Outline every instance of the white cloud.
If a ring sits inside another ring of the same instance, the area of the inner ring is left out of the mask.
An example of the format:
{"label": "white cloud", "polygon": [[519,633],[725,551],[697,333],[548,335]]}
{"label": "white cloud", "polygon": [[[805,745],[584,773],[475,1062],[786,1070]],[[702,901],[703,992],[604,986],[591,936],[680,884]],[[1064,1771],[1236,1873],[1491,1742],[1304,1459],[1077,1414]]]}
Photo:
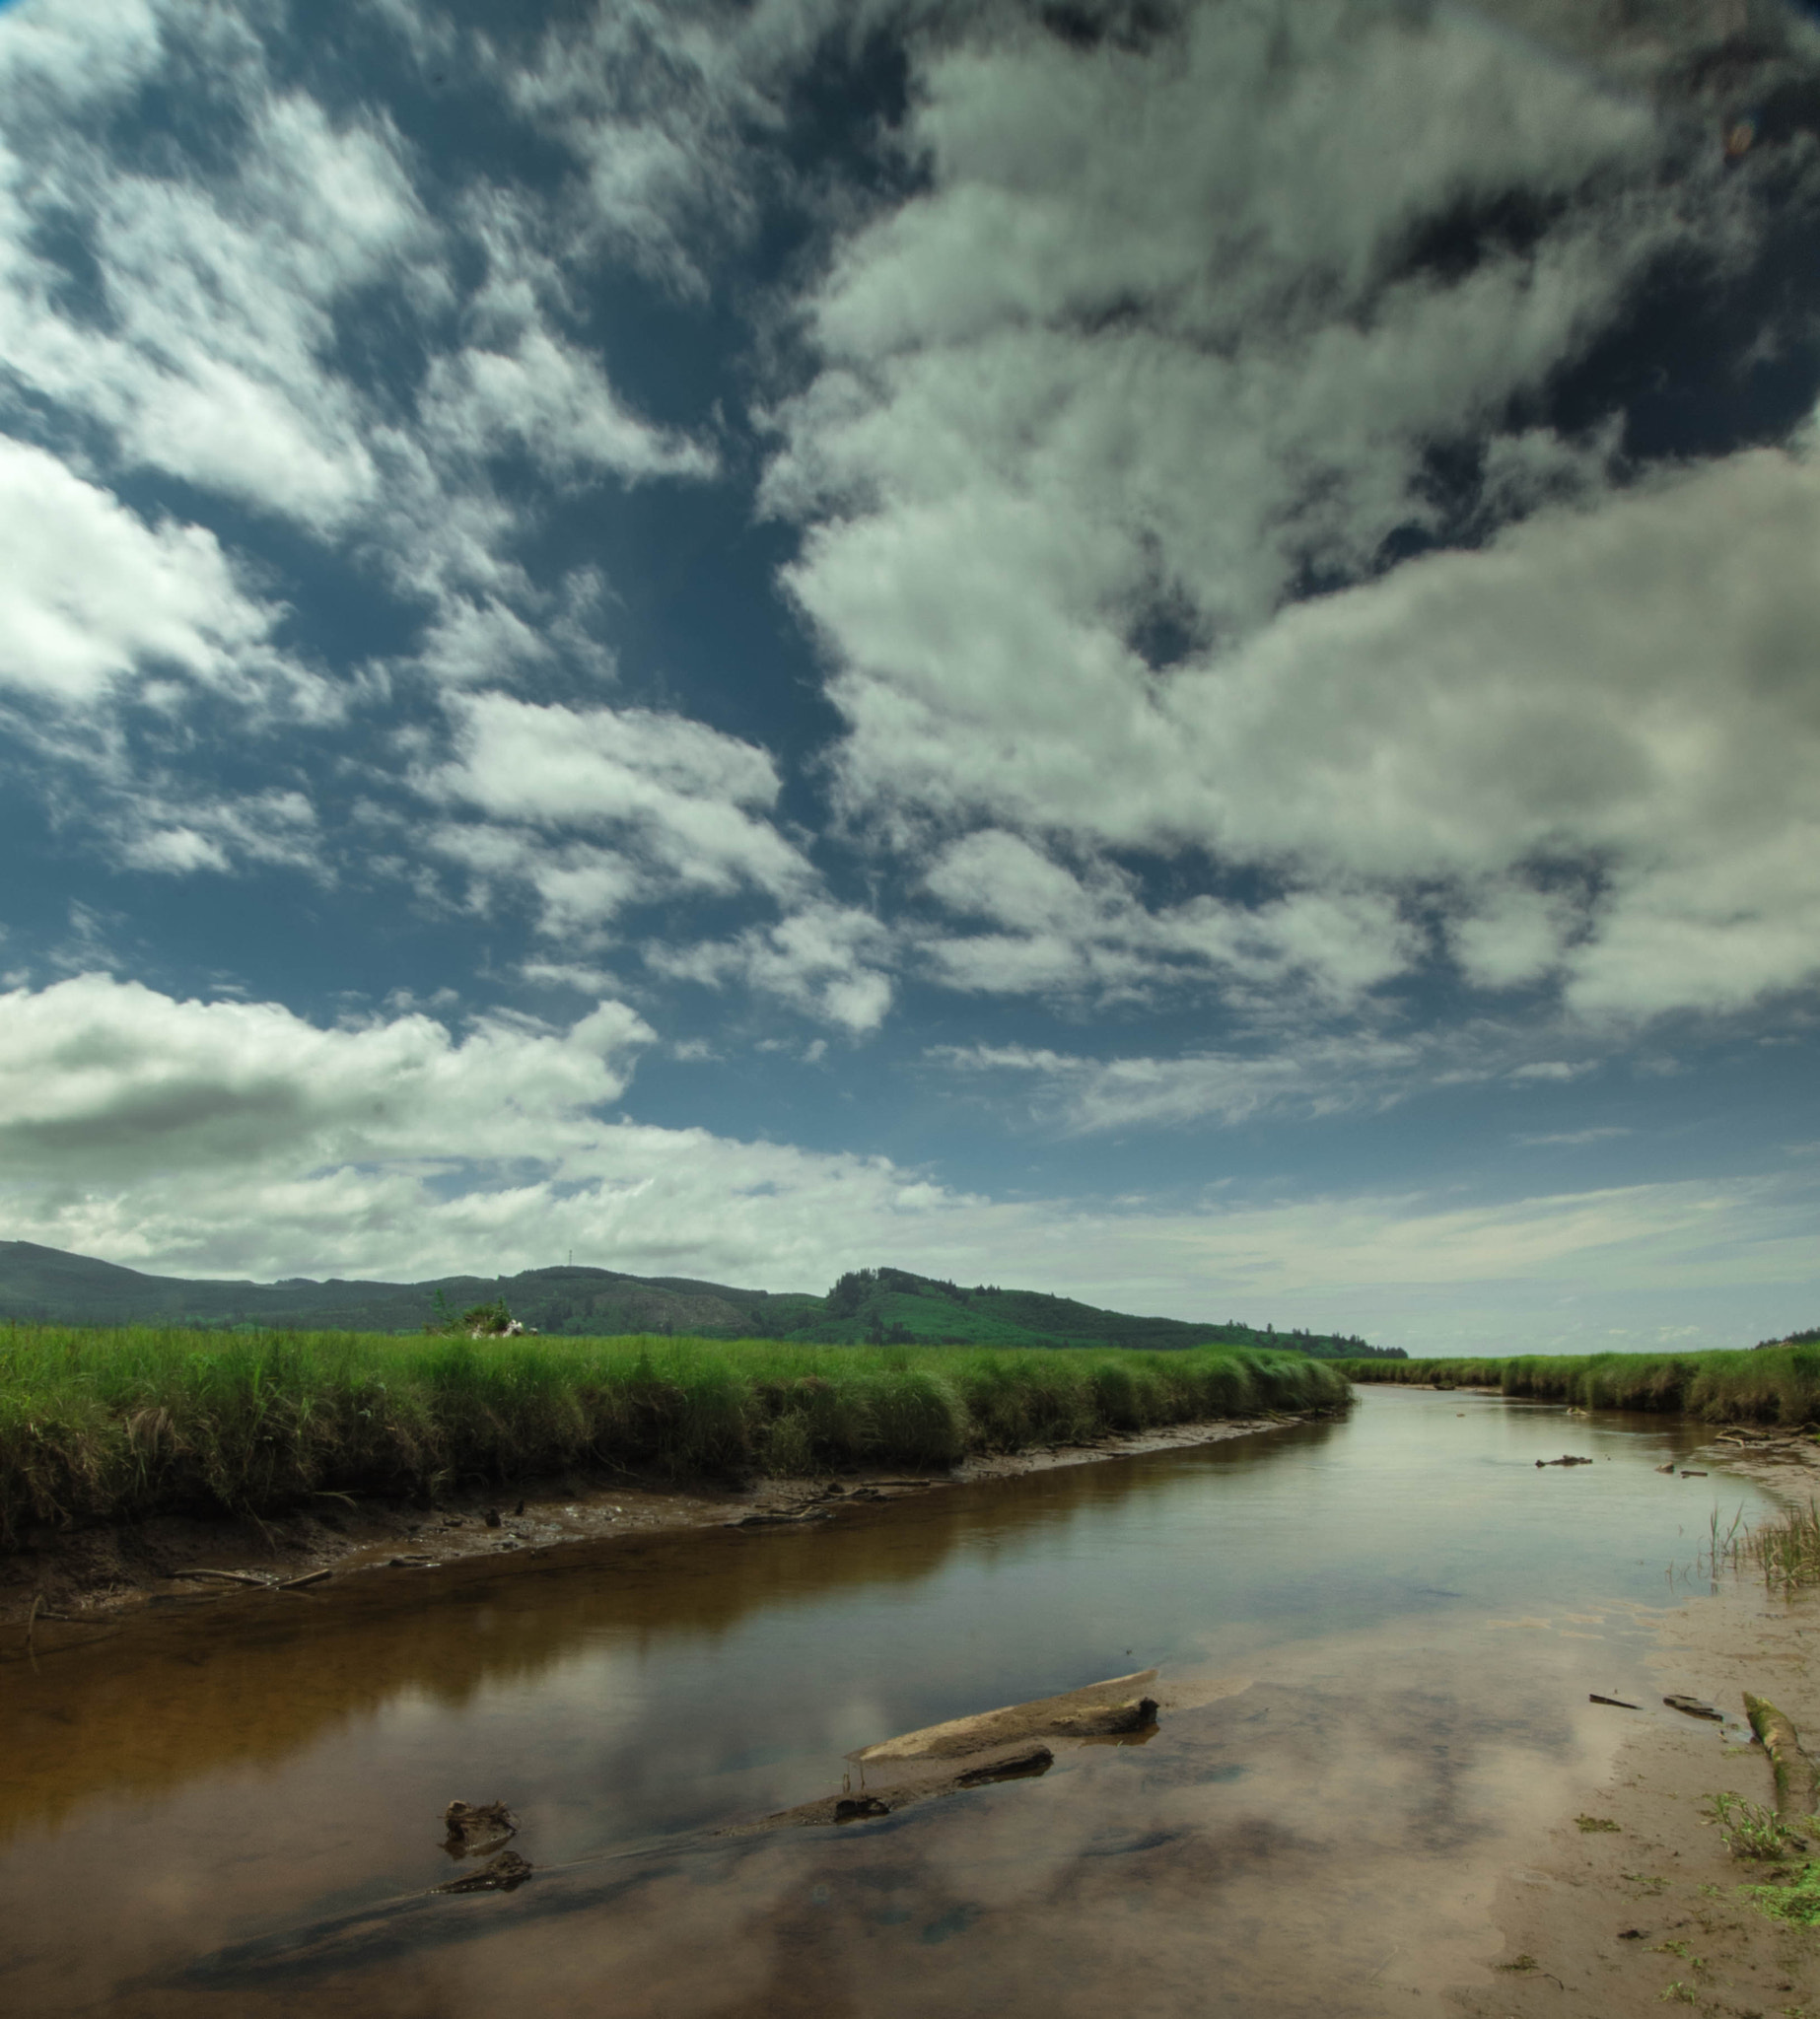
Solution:
{"label": "white cloud", "polygon": [[539,932],[573,948],[596,947],[617,917],[639,905],[757,895],[777,903],[784,915],[717,941],[689,941],[674,915],[642,951],[650,973],[719,989],[734,981],[857,1036],[875,1030],[891,1007],[890,934],[872,914],[831,902],[808,859],[767,818],[782,789],[775,763],[763,749],[684,717],[639,709],[578,709],[529,703],[492,692],[451,700],[457,748],[452,760],[416,771],[415,788],[432,802],[477,807],[481,821],[444,820],[431,834],[432,847],[471,871],[474,905],[486,909],[499,886],[527,885],[540,901]]}
{"label": "white cloud", "polygon": [[585,171],[588,206],[576,222],[592,241],[686,294],[706,293],[705,247],[750,230],[759,214],[757,178],[769,171],[752,144],[754,136],[777,131],[784,121],[783,93],[825,35],[842,29],[857,40],[871,25],[910,20],[917,8],[863,0],[763,0],[732,11],[705,0],[613,0],[549,24],[532,62],[511,68],[506,86],[513,103],[541,134],[561,137]]}
{"label": "white cloud", "polygon": [[[381,124],[334,129],[313,99],[271,91],[245,23],[183,11],[178,19],[192,58],[244,86],[247,136],[233,169],[222,178],[130,173],[84,127],[45,127],[40,152],[0,155],[0,177],[11,186],[15,223],[0,278],[0,323],[10,372],[36,394],[112,431],[123,462],[147,465],[329,532],[369,505],[380,485],[358,393],[333,367],[334,307],[358,287],[396,277],[429,256],[435,235],[408,182],[392,137]],[[62,308],[59,271],[26,248],[35,217],[56,213],[81,225],[90,239],[102,313],[92,320]],[[21,141],[39,122],[24,113],[13,129]]]}
{"label": "white cloud", "polygon": [[[476,858],[493,850],[502,870],[516,863],[521,874],[534,871],[548,901],[557,886],[571,890],[559,908],[571,920],[580,914],[576,892],[592,880],[611,910],[642,892],[731,893],[746,887],[787,898],[812,882],[809,865],[762,814],[776,801],[781,782],[768,752],[684,717],[640,709],[576,709],[527,703],[493,691],[451,701],[457,752],[452,762],[417,773],[416,788],[427,800],[473,805],[495,823],[515,823],[490,840],[445,840]],[[558,862],[533,836],[535,830],[606,832],[616,838],[611,854],[588,844],[572,845]]]}
{"label": "white cloud", "polygon": [[1036,1085],[1032,1105],[1040,1116],[1074,1133],[1087,1134],[1134,1128],[1174,1127],[1208,1119],[1233,1125],[1272,1111],[1315,1115],[1390,1105],[1409,1089],[1416,1068],[1429,1060],[1432,1046],[1364,1034],[1281,1042],[1269,1052],[1193,1053],[1179,1056],[1101,1059],[1018,1045],[933,1048],[928,1056],[939,1065],[967,1074],[1027,1076]]}
{"label": "white cloud", "polygon": [[734,979],[859,1037],[872,1033],[883,1022],[893,1001],[893,984],[885,968],[890,952],[890,935],[870,913],[815,898],[801,905],[774,926],[749,928],[729,941],[683,945],[653,942],[645,946],[646,965],[660,975],[719,987]]}
{"label": "white cloud", "polygon": [[925,949],[939,977],[953,987],[995,993],[1140,997],[1171,984],[1218,982],[1231,999],[1265,1004],[1292,976],[1322,1009],[1341,1010],[1408,965],[1413,936],[1391,900],[1372,891],[1303,891],[1250,906],[1202,897],[1160,908],[1146,907],[1135,876],[1099,860],[1077,872],[1019,836],[989,828],[945,848],[925,873],[926,887],[952,913],[986,919],[1007,931],[929,939]]}
{"label": "white cloud", "polygon": [[655,1034],[626,1007],[608,1001],[567,1030],[505,1017],[481,1018],[461,1040],[421,1012],[323,1030],[271,1004],[184,1002],[93,973],[43,990],[0,993],[0,1192],[14,1235],[177,1273],[411,1277],[542,1266],[565,1252],[635,1273],[687,1273],[777,1288],[821,1288],[843,1269],[884,1261],[965,1281],[1027,1283],[1125,1309],[1337,1329],[1432,1350],[1650,1344],[1662,1326],[1694,1326],[1698,1343],[1734,1344],[1798,1324],[1820,1288],[1812,1245],[1813,1189],[1791,1179],[1664,1184],[1479,1203],[1417,1194],[1115,1207],[1078,1199],[997,1202],[941,1187],[881,1159],[807,1151],[600,1118],[624,1097],[632,1060]]}
{"label": "white cloud", "polygon": [[144,74],[156,59],[160,44],[159,9],[149,0],[27,0],[11,8],[4,37],[0,37],[0,77],[25,89],[55,96],[64,107],[78,105],[86,99],[112,95]]}
{"label": "white cloud", "polygon": [[935,1208],[967,1204],[878,1159],[821,1155],[600,1119],[625,1093],[634,1058],[656,1035],[630,1009],[608,1000],[566,1030],[507,1016],[480,1017],[463,1039],[422,1012],[324,1030],[272,1004],[181,1001],[92,973],[42,990],[0,993],[0,1160],[9,1225],[78,1249],[221,1269],[390,1271],[541,1262],[568,1245],[660,1269],[677,1261],[725,1267],[735,1280],[806,1268],[812,1283],[841,1256],[839,1229],[861,1220],[874,1241]]}
{"label": "white cloud", "polygon": [[519,448],[556,475],[572,475],[596,467],[633,479],[655,476],[708,477],[716,471],[715,455],[699,444],[641,420],[625,407],[594,358],[538,326],[521,331],[511,350],[472,347],[434,362],[424,389],[421,409],[426,427],[455,453],[481,458],[508,447]]}
{"label": "white cloud", "polygon": [[623,1093],[633,1057],[655,1034],[626,1007],[606,1001],[567,1031],[533,1035],[505,1021],[481,1019],[462,1042],[421,1013],[358,1028],[318,1029],[275,1004],[178,1002],[140,985],[90,973],[35,993],[21,989],[0,997],[0,1141],[15,1181],[90,1184],[185,1168],[226,1189],[247,1170],[308,1171],[377,1162],[536,1155],[553,1130],[573,1134],[591,1109]]}
{"label": "white cloud", "polygon": [[129,868],[179,875],[202,870],[227,871],[237,864],[257,863],[323,873],[317,816],[311,800],[296,790],[276,789],[257,794],[212,800],[191,796],[179,805],[135,793],[123,805],[119,818],[122,862]]}
{"label": "white cloud", "polygon": [[247,697],[270,686],[280,663],[268,641],[283,611],[245,592],[212,532],[168,522],[150,527],[107,490],[83,480],[45,452],[0,435],[0,540],[9,555],[9,591],[0,604],[0,686],[67,707],[90,708],[119,683],[143,672],[178,673],[203,686]]}
{"label": "white cloud", "polygon": [[[1614,492],[1610,423],[1571,444],[1534,429],[1497,438],[1507,401],[1536,390],[1628,311],[1643,275],[1668,253],[1722,270],[1751,251],[1746,197],[1645,102],[1469,18],[1337,4],[1278,11],[1194,7],[1183,36],[1147,53],[992,26],[923,52],[907,146],[929,171],[926,191],[851,231],[804,306],[822,370],[781,412],[768,500],[808,527],[788,584],[824,640],[847,731],[839,772],[855,830],[918,854],[979,820],[1068,846],[1089,866],[1105,848],[1211,854],[1290,883],[1302,920],[1177,914],[1139,919],[1106,872],[1015,868],[1001,838],[987,904],[963,845],[935,861],[935,894],[1017,927],[935,945],[939,973],[969,989],[1063,992],[1143,986],[1197,928],[1230,988],[1272,965],[1338,1003],[1426,958],[1425,940],[1397,925],[1401,900],[1440,892],[1453,957],[1476,988],[1554,987],[1585,1018],[1739,1009],[1820,973],[1820,833],[1808,808],[1820,688],[1820,468],[1806,449],[1750,452]],[[1487,446],[1487,508],[1529,515],[1475,552],[1443,552],[1373,575],[1386,537],[1411,526],[1445,532],[1424,460],[1436,442]],[[1531,244],[1484,238],[1463,272],[1407,260],[1421,226],[1513,198],[1547,221]],[[1299,602],[1306,570],[1347,589]],[[1145,658],[1157,625],[1173,640],[1159,669]]]}

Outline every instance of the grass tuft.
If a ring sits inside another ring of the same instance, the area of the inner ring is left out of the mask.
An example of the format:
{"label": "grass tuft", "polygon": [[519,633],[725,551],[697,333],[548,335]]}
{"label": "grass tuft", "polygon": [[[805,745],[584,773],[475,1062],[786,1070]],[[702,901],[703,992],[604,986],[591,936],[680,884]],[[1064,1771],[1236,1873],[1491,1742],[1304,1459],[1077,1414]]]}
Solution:
{"label": "grass tuft", "polygon": [[1215,1348],[1185,1352],[817,1348],[773,1341],[421,1337],[330,1333],[231,1335],[146,1328],[95,1329],[20,1325],[0,1330],[0,1548],[17,1547],[30,1527],[140,1518],[163,1511],[271,1512],[326,1493],[422,1499],[575,1468],[643,1467],[679,1476],[796,1474],[866,1461],[945,1469],[963,1456],[1262,1411],[1344,1410],[1351,1391],[1331,1364],[1296,1354]]}
{"label": "grass tuft", "polygon": [[1805,1507],[1791,1506],[1750,1530],[1733,1553],[1755,1563],[1771,1588],[1788,1592],[1820,1581],[1820,1508],[1811,1498]]}

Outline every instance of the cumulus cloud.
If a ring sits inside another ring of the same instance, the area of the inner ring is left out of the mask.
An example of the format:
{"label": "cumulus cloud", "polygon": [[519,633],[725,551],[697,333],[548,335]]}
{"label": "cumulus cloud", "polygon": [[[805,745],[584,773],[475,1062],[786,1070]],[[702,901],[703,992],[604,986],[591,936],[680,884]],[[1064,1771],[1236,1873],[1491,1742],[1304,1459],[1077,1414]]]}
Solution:
{"label": "cumulus cloud", "polygon": [[694,940],[666,917],[665,937],[644,941],[643,960],[650,975],[721,989],[734,982],[859,1036],[876,1029],[892,1004],[891,934],[873,914],[830,901],[810,861],[769,818],[782,786],[769,752],[685,717],[640,709],[574,709],[491,692],[453,699],[455,755],[415,774],[418,793],[445,807],[474,807],[480,820],[446,819],[433,831],[433,846],[472,874],[472,902],[484,909],[503,886],[526,885],[539,900],[539,931],[568,944],[599,944],[607,929],[635,907],[694,899],[758,898],[782,910],[775,922],[751,924],[729,939]]}
{"label": "cumulus cloud", "polygon": [[607,1001],[566,1031],[531,1031],[511,1022],[483,1019],[458,1043],[444,1026],[421,1013],[351,1028],[319,1029],[277,1005],[175,1000],[137,984],[91,972],[37,992],[17,989],[0,997],[0,1140],[15,1180],[84,1184],[191,1166],[204,1167],[225,1184],[245,1168],[305,1172],[373,1162],[534,1154],[545,1131],[574,1132],[578,1117],[623,1093],[635,1054],[655,1034],[629,1008]]}
{"label": "cumulus cloud", "polygon": [[1299,891],[1262,904],[1244,905],[1204,896],[1160,908],[1146,906],[1135,876],[1104,861],[1091,861],[1079,872],[1020,836],[986,828],[945,848],[925,873],[925,885],[951,914],[986,919],[1003,931],[930,937],[924,947],[935,974],[952,987],[992,993],[1139,998],[1175,984],[1218,985],[1231,1000],[1263,1005],[1291,978],[1305,998],[1328,1010],[1351,1009],[1365,992],[1407,967],[1413,935],[1392,901],[1371,891]]}
{"label": "cumulus cloud", "polygon": [[182,1001],[90,973],[42,990],[0,993],[0,1148],[9,1224],[64,1246],[223,1270],[381,1269],[543,1263],[565,1245],[658,1269],[681,1260],[723,1265],[735,1280],[803,1265],[815,1283],[842,1252],[830,1226],[862,1226],[873,1242],[939,1207],[954,1212],[968,1203],[877,1158],[822,1156],[608,1119],[654,1030],[626,1006],[609,1000],[562,1029],[509,1016],[480,1016],[461,1037],[421,1011],[325,1030],[273,1004]]}
{"label": "cumulus cloud", "polygon": [[[1078,855],[1196,849],[1288,881],[1310,908],[1305,982],[1344,996],[1424,961],[1429,943],[1395,923],[1410,896],[1442,897],[1451,955],[1476,989],[1556,988],[1586,1017],[1735,1010],[1816,974],[1815,835],[1801,785],[1814,754],[1816,463],[1799,442],[1636,480],[1609,413],[1572,441],[1513,418],[1624,317],[1668,255],[1723,275],[1751,256],[1750,198],[1639,96],[1461,13],[1422,17],[1336,3],[1277,12],[1199,6],[1155,46],[1074,44],[998,22],[926,50],[904,146],[928,176],[922,192],[853,230],[803,306],[821,369],[780,411],[768,502],[807,529],[788,585],[825,643],[847,731],[838,771],[856,828],[921,856],[959,826],[1066,838]],[[937,945],[936,968],[965,988],[1113,989],[1140,981],[1190,924],[1289,969],[1267,916],[1133,919],[1103,869],[1068,893],[990,838],[935,857],[933,893],[978,910],[967,851],[997,850],[1007,889],[1046,922]],[[1479,470],[1474,524],[1455,523],[1434,453],[1451,444]],[[1475,544],[1390,565],[1398,553],[1466,531]]]}

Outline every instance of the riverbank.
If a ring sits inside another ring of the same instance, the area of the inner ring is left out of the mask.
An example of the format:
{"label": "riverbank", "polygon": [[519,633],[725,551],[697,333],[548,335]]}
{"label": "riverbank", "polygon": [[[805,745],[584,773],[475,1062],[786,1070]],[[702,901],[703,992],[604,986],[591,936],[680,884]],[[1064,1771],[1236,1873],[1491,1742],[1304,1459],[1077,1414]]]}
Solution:
{"label": "riverbank", "polygon": [[1459,1358],[1401,1361],[1346,1360],[1333,1363],[1355,1383],[1492,1389],[1511,1397],[1564,1402],[1585,1408],[1609,1408],[1683,1415],[1704,1423],[1810,1426],[1820,1423],[1820,1345],[1697,1354],[1608,1354],[1592,1356],[1528,1356],[1505,1358]]}
{"label": "riverbank", "polygon": [[1527,2019],[1544,2013],[1577,2019],[1641,2019],[1678,2004],[1738,2019],[1804,2018],[1820,2009],[1820,1932],[1763,1913],[1751,1890],[1799,1866],[1768,1866],[1730,1854],[1715,1817],[1714,1796],[1725,1792],[1762,1806],[1774,1801],[1770,1763],[1741,1722],[1743,1693],[1766,1694],[1806,1733],[1820,1741],[1820,1683],[1811,1660],[1820,1633],[1820,1601],[1809,1593],[1790,1603],[1747,1587],[1664,1621],[1661,1647],[1650,1657],[1664,1694],[1687,1694],[1727,1713],[1723,1727],[1652,1704],[1609,1714],[1635,1724],[1609,1779],[1586,1789],[1577,1813],[1564,1817],[1530,1858],[1504,1877],[1493,1912],[1504,1939],[1494,1985],[1456,1992],[1457,2010],[1471,2019]]}
{"label": "riverbank", "polygon": [[0,1551],[17,1550],[42,1530],[210,1514],[266,1520],[327,1497],[433,1505],[477,1491],[516,1498],[520,1483],[566,1472],[740,1481],[873,1464],[946,1469],[969,1457],[1199,1421],[1349,1407],[1351,1387],[1329,1364],[1295,1354],[1219,1348],[1171,1353],[800,1348],[769,1341],[403,1337],[329,1333],[285,1335],[15,1326],[0,1332]]}
{"label": "riverbank", "polygon": [[1027,1449],[975,1454],[947,1469],[909,1476],[882,1463],[845,1468],[838,1476],[769,1477],[743,1485],[668,1479],[623,1471],[612,1477],[571,1475],[524,1482],[517,1496],[469,1492],[431,1507],[322,1496],[312,1506],[265,1519],[174,1515],[67,1530],[39,1527],[19,1548],[0,1554],[0,1624],[30,1629],[32,1638],[0,1651],[0,1662],[86,1644],[94,1632],[148,1605],[266,1591],[280,1604],[322,1595],[357,1574],[446,1581],[510,1560],[530,1566],[561,1552],[689,1529],[810,1525],[836,1516],[842,1507],[893,1500],[954,1486],[1258,1435],[1331,1412],[1318,1410],[1176,1424]]}

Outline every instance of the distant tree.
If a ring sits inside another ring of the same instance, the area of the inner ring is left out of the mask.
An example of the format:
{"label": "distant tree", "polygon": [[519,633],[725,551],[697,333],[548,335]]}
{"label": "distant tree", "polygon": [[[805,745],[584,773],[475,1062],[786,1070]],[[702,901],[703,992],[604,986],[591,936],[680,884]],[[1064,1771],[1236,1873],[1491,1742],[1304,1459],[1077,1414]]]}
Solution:
{"label": "distant tree", "polygon": [[878,1286],[877,1272],[869,1270],[844,1273],[829,1289],[825,1302],[827,1316],[837,1318],[857,1315],[875,1293]]}

